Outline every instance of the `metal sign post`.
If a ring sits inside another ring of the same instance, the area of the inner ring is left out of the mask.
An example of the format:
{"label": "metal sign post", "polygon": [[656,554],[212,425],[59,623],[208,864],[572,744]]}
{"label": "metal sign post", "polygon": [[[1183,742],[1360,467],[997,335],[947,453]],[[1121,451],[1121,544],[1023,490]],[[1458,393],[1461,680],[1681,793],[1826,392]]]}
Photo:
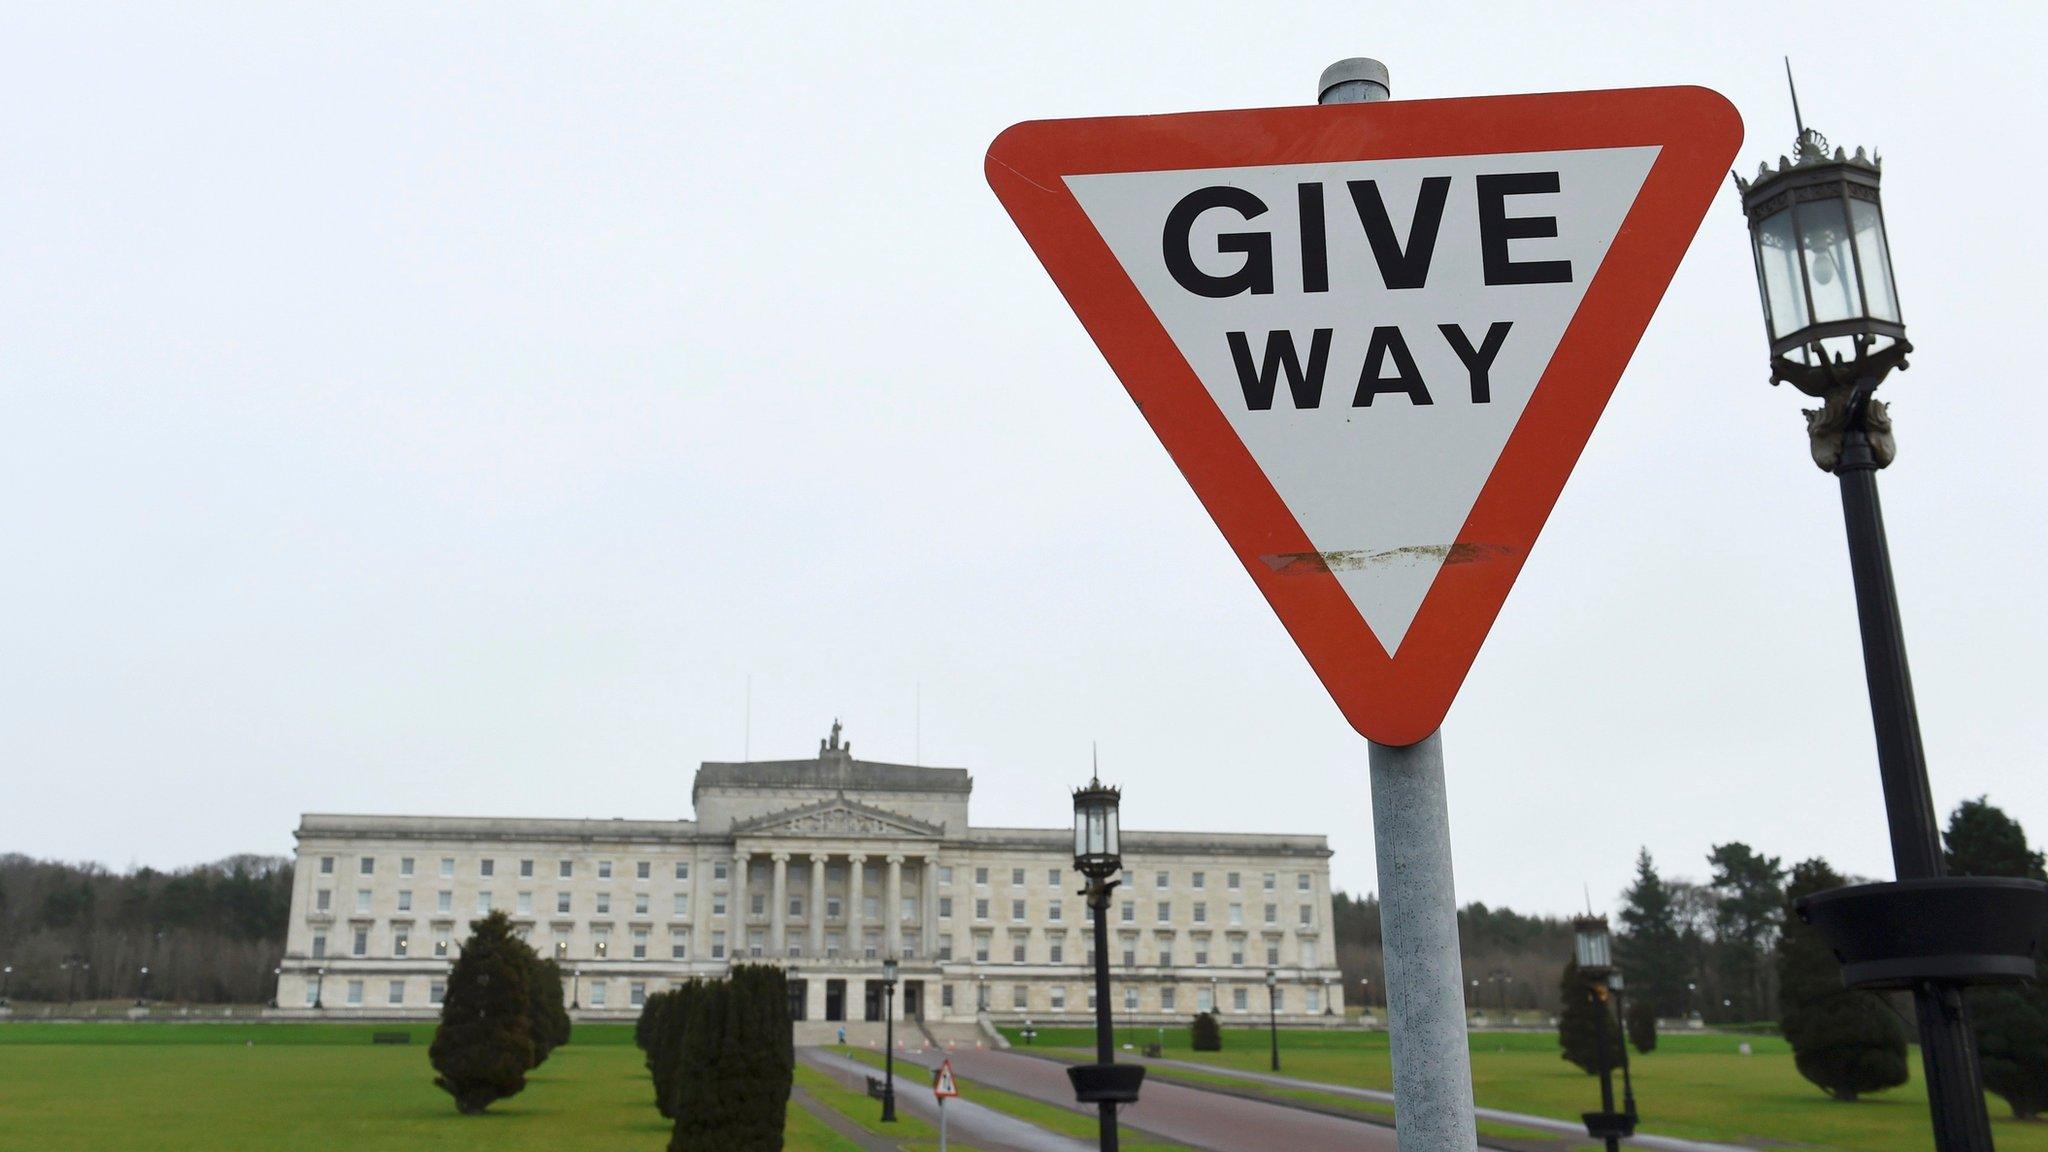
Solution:
{"label": "metal sign post", "polygon": [[938,1152],[947,1152],[947,1119],[945,1106],[948,1099],[959,1094],[949,1059],[942,1059],[941,1067],[934,1072],[934,1092],[937,1103],[939,1121]]}

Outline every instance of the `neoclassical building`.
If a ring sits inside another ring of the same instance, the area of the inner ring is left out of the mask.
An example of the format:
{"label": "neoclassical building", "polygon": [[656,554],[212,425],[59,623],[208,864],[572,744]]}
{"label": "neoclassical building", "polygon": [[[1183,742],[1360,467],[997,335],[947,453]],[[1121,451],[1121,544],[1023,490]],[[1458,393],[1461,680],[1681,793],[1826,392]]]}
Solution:
{"label": "neoclassical building", "polygon": [[[1093,1010],[1092,931],[1072,861],[1072,829],[981,828],[968,820],[973,781],[968,771],[856,760],[836,723],[814,759],[702,763],[694,781],[694,821],[577,820],[305,814],[297,831],[297,872],[278,1000],[282,1014],[429,1016],[437,1011],[447,971],[473,918],[502,909],[537,950],[561,960],[579,1016],[633,1016],[645,995],[684,979],[720,975],[735,961],[780,963],[792,972],[794,1009],[808,1022],[875,1021],[883,1014],[882,958],[900,958],[897,1017],[940,1025],[989,1021],[1084,1022]],[[1332,925],[1327,846],[1324,836],[1125,831],[1125,873],[1110,910],[1113,994],[1120,1020],[1181,1023],[1198,1010],[1262,1020],[1268,1011],[1267,970],[1277,973],[1278,1015],[1295,1024],[1343,1019]]]}

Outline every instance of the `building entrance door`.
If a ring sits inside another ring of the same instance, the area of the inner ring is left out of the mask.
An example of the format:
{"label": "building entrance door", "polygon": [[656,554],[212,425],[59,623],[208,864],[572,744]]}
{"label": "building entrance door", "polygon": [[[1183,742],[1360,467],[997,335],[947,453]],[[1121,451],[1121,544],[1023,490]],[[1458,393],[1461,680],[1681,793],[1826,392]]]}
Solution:
{"label": "building entrance door", "polygon": [[846,989],[846,981],[842,979],[829,979],[826,983],[826,1001],[825,1005],[826,1021],[844,1021],[846,1017],[845,1009]]}
{"label": "building entrance door", "polygon": [[787,984],[790,1016],[793,1021],[804,1021],[807,1017],[808,983],[804,980],[789,980]]}
{"label": "building entrance door", "polygon": [[864,1020],[877,1023],[883,1019],[883,982],[878,980],[870,980],[865,982]]}
{"label": "building entrance door", "polygon": [[902,991],[903,995],[904,1015],[906,1019],[922,1020],[924,1014],[923,1010],[922,981],[904,981]]}

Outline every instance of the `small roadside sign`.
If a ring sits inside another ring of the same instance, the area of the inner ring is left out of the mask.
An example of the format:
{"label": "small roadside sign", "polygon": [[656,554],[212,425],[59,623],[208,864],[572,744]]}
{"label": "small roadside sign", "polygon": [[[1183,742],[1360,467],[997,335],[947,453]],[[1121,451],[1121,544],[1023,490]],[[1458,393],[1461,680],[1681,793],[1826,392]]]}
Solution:
{"label": "small roadside sign", "polygon": [[935,1097],[942,1101],[959,1095],[949,1060],[943,1060],[935,1075],[934,1088]]}

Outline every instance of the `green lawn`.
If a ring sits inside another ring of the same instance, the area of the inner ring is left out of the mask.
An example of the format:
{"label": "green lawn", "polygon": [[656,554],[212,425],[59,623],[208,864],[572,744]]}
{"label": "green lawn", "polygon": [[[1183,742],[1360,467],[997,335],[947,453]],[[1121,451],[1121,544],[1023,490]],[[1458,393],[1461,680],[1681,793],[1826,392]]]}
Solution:
{"label": "green lawn", "polygon": [[[1797,1074],[1788,1045],[1774,1035],[1666,1034],[1655,1053],[1630,1057],[1645,1132],[1749,1144],[1800,1144],[1865,1152],[1922,1152],[1931,1141],[1924,1090],[1920,1087],[1917,1049],[1909,1058],[1912,1084],[1853,1104],[1834,1102]],[[1471,1035],[1475,1097],[1480,1105],[1569,1120],[1598,1105],[1597,1081],[1562,1061],[1553,1033],[1546,1032],[1476,1032]],[[1282,1074],[1325,1083],[1380,1089],[1391,1088],[1391,1064],[1386,1033],[1348,1029],[1281,1032]],[[1167,1056],[1251,1071],[1268,1070],[1268,1036],[1262,1029],[1226,1030],[1223,1053],[1191,1053],[1186,1028],[1166,1032]],[[2002,1101],[1990,1100],[1996,1142],[2002,1152],[2048,1152],[2048,1125],[2014,1122]],[[1036,1039],[1037,1046],[1073,1050],[1092,1047],[1092,1032],[1080,1029],[1044,1029]],[[1159,1039],[1155,1029],[1121,1030],[1118,1044],[1148,1045]],[[1739,1054],[1745,1042],[1753,1054]]]}
{"label": "green lawn", "polygon": [[[529,1076],[527,1090],[476,1118],[457,1115],[448,1096],[434,1087],[426,1049],[432,1026],[408,1027],[416,1039],[408,1046],[372,1046],[369,1034],[395,1028],[338,1024],[0,1023],[0,1152],[326,1152],[398,1152],[421,1148],[457,1152],[563,1152],[570,1149],[663,1150],[670,1130],[653,1106],[652,1091],[629,1026],[578,1025],[574,1042]],[[787,1152],[857,1152],[853,1145],[798,1108],[791,1108]]]}
{"label": "green lawn", "polygon": [[[964,1099],[1057,1133],[1092,1142],[1099,1136],[1099,1122],[1095,1113],[1047,1103],[1005,1091],[956,1075],[955,1082]],[[1125,1128],[1118,1145],[1126,1152],[1194,1152],[1184,1146],[1148,1139]],[[899,1061],[898,1091],[928,1091],[929,1071],[917,1065]],[[883,1067],[883,1054],[860,1049],[849,1049],[840,1054],[878,1069]]]}

